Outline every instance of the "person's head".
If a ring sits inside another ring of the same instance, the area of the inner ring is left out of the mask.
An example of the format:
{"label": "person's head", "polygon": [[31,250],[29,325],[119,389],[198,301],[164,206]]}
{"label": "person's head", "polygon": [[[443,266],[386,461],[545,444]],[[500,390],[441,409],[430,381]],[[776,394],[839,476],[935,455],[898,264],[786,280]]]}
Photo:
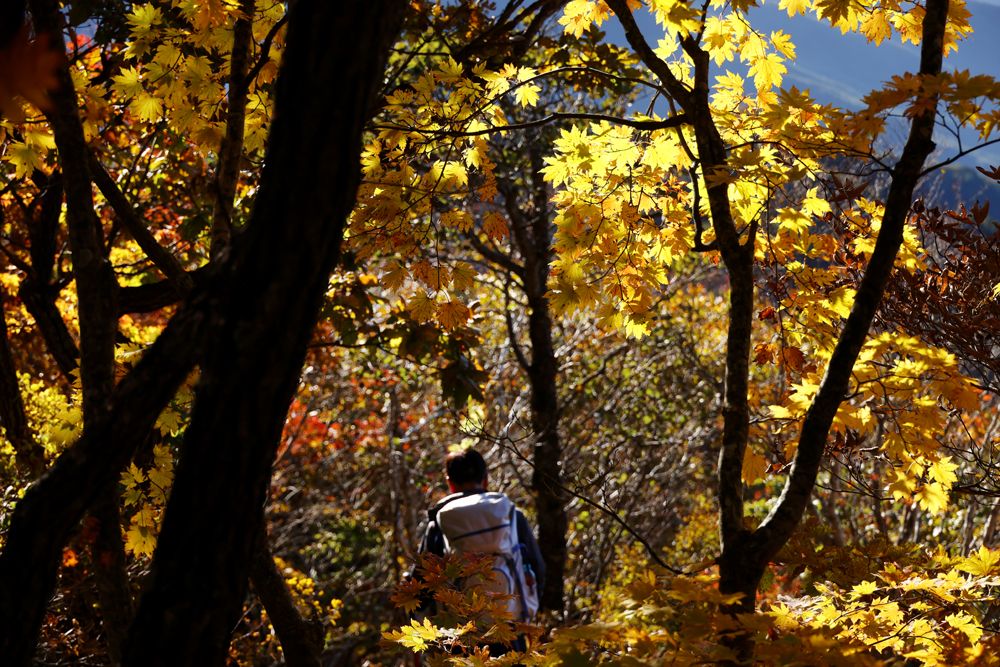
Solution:
{"label": "person's head", "polygon": [[445,462],[446,472],[449,488],[452,492],[467,491],[486,488],[487,478],[487,468],[484,458],[471,447],[457,452],[453,452],[446,457]]}

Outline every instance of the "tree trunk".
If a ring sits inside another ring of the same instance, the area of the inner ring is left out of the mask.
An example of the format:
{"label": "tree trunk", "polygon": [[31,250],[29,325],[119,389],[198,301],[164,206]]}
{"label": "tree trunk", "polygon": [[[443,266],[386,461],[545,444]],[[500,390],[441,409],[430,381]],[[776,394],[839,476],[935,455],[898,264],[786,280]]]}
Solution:
{"label": "tree trunk", "polygon": [[92,516],[97,522],[98,528],[95,540],[90,549],[105,641],[112,664],[121,664],[123,647],[128,627],[132,620],[133,606],[131,590],[127,573],[123,539],[121,529],[120,497],[116,488],[110,487],[101,496],[92,511]]}
{"label": "tree trunk", "polygon": [[[909,212],[912,196],[924,162],[934,146],[932,139],[937,98],[934,103],[913,119],[907,143],[895,168],[876,245],[857,291],[852,309],[841,333],[818,392],[803,421],[798,447],[788,480],[775,507],[756,530],[748,536],[741,535],[725,546],[720,561],[720,589],[724,592],[743,592],[757,573],[758,565],[761,572],[784,545],[797,527],[814,488],[829,431],[838,408],[846,396],[853,367],[866,338],[902,241],[904,225]],[[920,73],[931,76],[940,73],[943,55],[943,38],[948,8],[948,0],[929,0],[924,21]],[[747,611],[755,609],[752,597],[744,605]],[[753,590],[754,598],[760,576],[756,575]]]}
{"label": "tree trunk", "polygon": [[524,287],[529,307],[528,324],[531,347],[531,363],[527,370],[531,389],[532,426],[536,439],[533,461],[534,465],[532,484],[536,494],[536,511],[539,530],[539,545],[546,567],[546,574],[540,602],[545,609],[560,610],[564,609],[564,582],[567,553],[566,536],[568,525],[566,513],[566,498],[561,475],[562,449],[559,431],[558,367],[553,338],[553,324],[546,294],[552,251],[548,199],[548,187],[542,175],[542,154],[536,149],[531,151],[532,201],[529,233],[516,235],[524,261]]}
{"label": "tree trunk", "polygon": [[[87,147],[79,114],[75,89],[66,64],[58,70],[58,88],[51,94],[52,108],[47,114],[58,151],[65,192],[67,224],[78,303],[80,339],[80,374],[82,387],[84,432],[92,428],[106,413],[114,385],[114,343],[117,330],[116,279],[105,252],[103,228],[94,208]],[[130,620],[131,602],[120,523],[118,491],[113,487],[104,488],[95,517],[101,524],[91,551],[95,584],[98,590],[104,634],[112,661],[118,662],[126,627]],[[63,30],[63,17],[55,0],[32,0],[30,6],[35,27],[39,32],[48,33],[59,43]]]}
{"label": "tree trunk", "polygon": [[228,104],[226,114],[226,130],[218,154],[218,165],[215,182],[215,198],[211,226],[211,239],[210,256],[214,259],[229,247],[233,231],[234,215],[233,205],[240,174],[240,165],[243,155],[246,110],[249,88],[247,79],[251,46],[253,42],[252,24],[256,6],[256,0],[241,0],[239,5],[242,16],[235,22],[228,93]]}
{"label": "tree trunk", "polygon": [[[511,220],[512,237],[523,260],[523,266],[518,271],[528,304],[528,333],[532,351],[529,363],[518,350],[518,358],[527,374],[531,392],[531,421],[534,440],[532,486],[534,491],[539,547],[547,569],[540,599],[542,608],[558,611],[564,610],[564,583],[567,554],[566,537],[568,523],[566,515],[566,497],[561,474],[562,448],[559,431],[558,367],[553,338],[553,324],[547,298],[547,284],[552,253],[547,184],[542,176],[543,160],[539,149],[530,150],[531,198],[522,209],[518,203],[517,188],[510,186],[504,188],[505,204]],[[509,332],[516,350],[517,343],[512,325],[508,318]]]}
{"label": "tree trunk", "polygon": [[24,404],[16,374],[16,369],[8,337],[4,300],[4,294],[0,290],[0,424],[3,428],[7,438],[14,448],[16,461],[22,472],[32,478],[36,478],[43,471],[45,463],[43,450],[32,433],[27,421]]}
{"label": "tree trunk", "polygon": [[235,268],[223,291],[218,320],[213,326],[192,413],[147,588],[126,646],[125,665],[224,664],[230,636],[246,592],[251,553],[260,531],[260,517],[275,451],[331,270],[338,257],[344,223],[353,205],[360,174],[358,161],[362,131],[382,81],[384,65],[405,5],[401,0],[382,3],[299,1],[292,10],[286,49],[276,88],[276,109],[259,191],[248,228],[233,244]]}
{"label": "tree trunk", "polygon": [[[753,241],[757,225],[750,224],[745,244],[733,220],[725,182],[708,185],[708,198],[717,245],[730,277],[730,321],[728,335],[723,437],[718,473],[722,553],[719,559],[721,593],[740,593],[744,597],[728,610],[735,612],[754,611],[756,591],[765,568],[797,528],[813,490],[834,416],[847,394],[851,371],[867,336],[902,240],[903,230],[923,164],[935,144],[931,141],[938,98],[931,93],[923,94],[931,104],[921,105],[922,111],[913,117],[906,146],[893,170],[893,176],[877,241],[820,387],[804,419],[796,454],[787,482],[773,510],[755,531],[744,526],[742,464],[748,438],[748,365],[753,303]],[[626,39],[689,119],[695,133],[700,171],[709,184],[713,174],[727,170],[726,150],[708,106],[709,82],[709,56],[694,35],[681,38],[681,46],[694,63],[692,80],[686,87],[645,41],[626,0],[605,0],[623,24]],[[920,74],[933,77],[941,72],[944,33],[948,10],[948,0],[928,0],[923,25]],[[751,660],[752,648],[748,638],[738,635],[731,644],[739,661]]]}
{"label": "tree trunk", "polygon": [[275,564],[268,542],[266,524],[262,515],[259,539],[252,556],[250,566],[250,577],[252,585],[265,609],[278,637],[286,663],[291,667],[319,667],[324,638],[322,627],[305,619],[299,611],[281,573]]}
{"label": "tree trunk", "polygon": [[119,474],[148,435],[162,409],[174,395],[193,367],[214,302],[214,290],[195,296],[173,317],[165,330],[137,364],[116,387],[107,413],[99,415],[78,441],[61,454],[42,478],[28,489],[12,513],[0,564],[0,653],[6,665],[20,666],[30,664],[46,607],[55,585],[63,547],[85,513],[102,493],[115,488]]}

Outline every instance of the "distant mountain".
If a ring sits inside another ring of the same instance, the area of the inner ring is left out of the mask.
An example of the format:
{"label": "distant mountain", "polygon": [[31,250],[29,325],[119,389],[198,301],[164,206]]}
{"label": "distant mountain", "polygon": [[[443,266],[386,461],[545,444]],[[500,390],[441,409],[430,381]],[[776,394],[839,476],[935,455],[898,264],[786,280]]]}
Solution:
{"label": "distant mountain", "polygon": [[963,204],[969,208],[977,202],[991,202],[991,219],[1000,219],[1000,185],[986,178],[972,167],[962,166],[951,166],[943,169],[927,178],[917,191],[932,205],[947,209],[956,209]]}
{"label": "distant mountain", "polygon": [[[848,108],[860,108],[862,98],[870,91],[879,88],[894,75],[916,70],[919,64],[919,50],[915,45],[885,42],[879,47],[869,44],[863,36],[852,34],[845,35],[811,15],[789,18],[786,12],[777,10],[777,0],[765,0],[766,4],[750,10],[750,21],[762,34],[781,29],[791,36],[797,52],[796,62],[789,63],[783,86],[809,90],[818,101]],[[1000,166],[1000,145],[984,148],[924,180],[919,191],[933,205],[945,208],[987,200],[994,202],[991,218],[1000,218],[1000,186],[981,175],[974,166]],[[974,32],[944,62],[945,69],[966,70],[973,74],[999,75],[1000,45],[997,30],[1000,26],[1000,4],[968,2]],[[908,127],[901,121],[887,130],[883,148],[888,153],[897,152],[905,141]],[[954,139],[939,131],[934,136],[939,148],[931,158],[931,162],[944,160],[955,153],[957,145]],[[662,30],[648,13],[642,12],[636,14],[638,23],[651,41],[655,43]],[[609,38],[618,45],[626,43],[620,24],[612,18],[602,26]],[[972,131],[962,137],[964,146],[974,145],[977,138]],[[876,191],[881,184],[873,183]],[[723,69],[714,66],[718,74]]]}
{"label": "distant mountain", "polygon": [[[777,9],[777,3],[770,3],[751,10],[751,21],[762,33],[780,29],[791,35],[797,50],[797,60],[789,65],[784,84],[810,90],[818,101],[850,108],[861,107],[861,100],[870,91],[880,87],[894,75],[916,70],[919,64],[919,52],[917,46],[900,44],[898,40],[875,47],[862,36],[854,34],[844,35],[812,16],[788,17],[786,13]],[[1000,6],[971,1],[968,6],[974,31],[971,37],[960,44],[959,50],[949,55],[944,64],[945,69],[967,70],[974,74],[997,74],[1000,61],[1000,41],[995,34],[1000,22]],[[994,146],[979,151],[962,162],[971,164],[1000,165],[1000,147]],[[939,133],[935,138],[942,154],[954,153],[956,145],[951,137]],[[964,145],[974,144],[976,138],[972,131],[962,138]],[[898,139],[901,143],[905,135],[900,131]]]}

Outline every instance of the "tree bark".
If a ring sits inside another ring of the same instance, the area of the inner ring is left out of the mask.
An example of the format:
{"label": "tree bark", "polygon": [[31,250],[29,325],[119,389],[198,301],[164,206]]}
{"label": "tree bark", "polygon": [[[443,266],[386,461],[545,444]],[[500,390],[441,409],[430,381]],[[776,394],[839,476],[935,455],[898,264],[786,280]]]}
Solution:
{"label": "tree bark", "polygon": [[275,563],[268,542],[266,524],[262,515],[261,520],[260,536],[252,554],[250,565],[250,576],[252,585],[265,609],[279,639],[286,664],[290,667],[319,667],[324,639],[322,627],[305,619],[298,609],[282,575]]}
{"label": "tree bark", "polygon": [[[114,488],[119,474],[148,435],[161,411],[174,395],[193,367],[205,336],[209,319],[217,304],[216,289],[195,295],[172,319],[165,330],[137,364],[116,386],[107,413],[101,414],[77,442],[60,455],[44,476],[27,490],[12,514],[0,563],[0,653],[7,664],[15,666],[28,665],[35,648],[45,609],[54,588],[63,547],[85,513],[107,489]],[[211,279],[208,284],[215,286],[219,280]]]}
{"label": "tree bark", "polygon": [[[511,210],[513,238],[523,259],[522,285],[528,302],[528,332],[531,345],[531,360],[526,369],[531,390],[531,423],[535,438],[532,483],[534,492],[539,535],[539,545],[546,567],[545,579],[540,601],[543,608],[557,611],[564,608],[564,583],[567,554],[566,537],[567,530],[566,501],[561,472],[562,450],[559,432],[558,366],[552,334],[553,324],[546,294],[552,254],[547,185],[542,176],[542,157],[536,149],[530,152],[532,181],[530,213]],[[508,208],[517,207],[516,202],[508,202]]]}
{"label": "tree bark", "polygon": [[240,172],[240,163],[243,155],[246,109],[249,87],[247,76],[249,68],[250,50],[253,41],[252,24],[257,0],[241,0],[239,5],[242,16],[235,21],[228,92],[228,105],[226,115],[226,131],[220,146],[215,184],[216,192],[212,219],[210,257],[216,258],[229,247],[232,238],[234,212],[233,205]]}
{"label": "tree bark", "polygon": [[79,353],[76,344],[55,304],[59,291],[55,273],[57,246],[57,234],[63,199],[63,179],[58,171],[41,181],[42,175],[35,179],[38,186],[42,191],[42,202],[38,214],[32,217],[29,223],[31,270],[19,286],[18,295],[33,319],[62,375],[69,377],[77,370]]}
{"label": "tree bark", "polygon": [[6,437],[13,446],[18,467],[30,478],[36,478],[43,471],[45,463],[44,452],[32,433],[27,421],[24,404],[16,374],[16,369],[9,341],[5,314],[4,295],[0,290],[0,425],[4,430]]}
{"label": "tree bark", "polygon": [[405,5],[402,0],[380,3],[299,1],[291,12],[286,53],[276,86],[276,109],[259,191],[247,230],[234,243],[235,268],[225,287],[218,318],[211,331],[190,425],[186,434],[149,581],[126,646],[126,665],[224,664],[230,634],[246,592],[250,558],[257,536],[273,458],[330,272],[339,255],[344,223],[353,205],[360,174],[358,161],[362,131],[380,86],[389,46],[397,31]]}
{"label": "tree bark", "polygon": [[[832,422],[849,389],[849,381],[855,362],[867,336],[903,239],[903,232],[910,208],[914,189],[920,177],[924,162],[934,147],[932,136],[938,99],[936,95],[926,95],[932,103],[912,119],[908,139],[901,156],[893,170],[892,180],[876,245],[857,291],[852,309],[841,333],[816,396],[803,421],[798,447],[789,477],[777,504],[758,529],[762,539],[762,554],[769,560],[783,546],[798,524],[813,489]],[[921,48],[920,74],[930,78],[939,74],[942,66],[944,34],[948,11],[948,0],[929,0],[923,23],[923,40]]]}
{"label": "tree bark", "polygon": [[[114,384],[114,343],[117,330],[116,281],[110,262],[105,254],[102,224],[95,211],[88,163],[89,153],[79,115],[75,89],[67,66],[63,64],[58,71],[59,86],[51,94],[52,108],[46,115],[52,128],[63,175],[67,213],[66,217],[78,303],[80,338],[80,370],[82,386],[84,432],[91,428],[106,412]],[[110,657],[115,664],[120,660],[122,643],[131,615],[131,602],[120,523],[119,497],[116,487],[103,488],[94,516],[101,523],[92,550],[93,571],[101,608],[102,623]],[[64,26],[58,3],[51,0],[32,0],[30,6],[36,29],[53,37],[56,44],[60,44]]]}
{"label": "tree bark", "polygon": [[[730,303],[723,434],[718,473],[722,553],[719,559],[721,592],[743,594],[742,600],[731,608],[731,612],[754,611],[757,586],[767,566],[798,525],[812,493],[832,421],[846,395],[852,369],[869,330],[902,239],[903,229],[924,161],[933,148],[932,135],[937,98],[927,94],[933,104],[913,119],[907,143],[894,173],[877,242],[821,386],[803,422],[799,445],[788,481],[773,511],[755,531],[748,530],[743,523],[742,463],[748,439],[749,412],[748,407],[749,355],[753,300],[753,239],[756,227],[752,224],[746,242],[742,244],[729,207],[725,182],[708,185],[708,199],[718,246],[730,277]],[[693,86],[688,86],[679,81],[645,41],[625,0],[606,0],[622,23],[627,39],[642,61],[654,72],[693,125],[701,171],[706,180],[726,165],[726,152],[708,107],[708,55],[691,36],[681,39],[681,46],[694,63]],[[929,0],[924,20],[920,72],[928,77],[940,73],[948,0]],[[745,641],[734,644],[740,660],[750,659]]]}

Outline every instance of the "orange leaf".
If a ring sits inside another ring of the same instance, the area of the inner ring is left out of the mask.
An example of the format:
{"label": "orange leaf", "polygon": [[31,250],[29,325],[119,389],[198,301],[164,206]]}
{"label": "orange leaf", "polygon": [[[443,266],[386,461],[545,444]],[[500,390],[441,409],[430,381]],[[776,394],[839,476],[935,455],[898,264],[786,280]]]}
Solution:
{"label": "orange leaf", "polygon": [[27,26],[23,26],[6,47],[0,50],[0,113],[12,120],[22,120],[23,116],[21,107],[15,98],[19,97],[42,109],[48,108],[48,91],[56,88],[58,84],[57,71],[63,60],[63,55],[49,47],[50,40],[48,35],[41,35],[34,40],[30,40]]}

